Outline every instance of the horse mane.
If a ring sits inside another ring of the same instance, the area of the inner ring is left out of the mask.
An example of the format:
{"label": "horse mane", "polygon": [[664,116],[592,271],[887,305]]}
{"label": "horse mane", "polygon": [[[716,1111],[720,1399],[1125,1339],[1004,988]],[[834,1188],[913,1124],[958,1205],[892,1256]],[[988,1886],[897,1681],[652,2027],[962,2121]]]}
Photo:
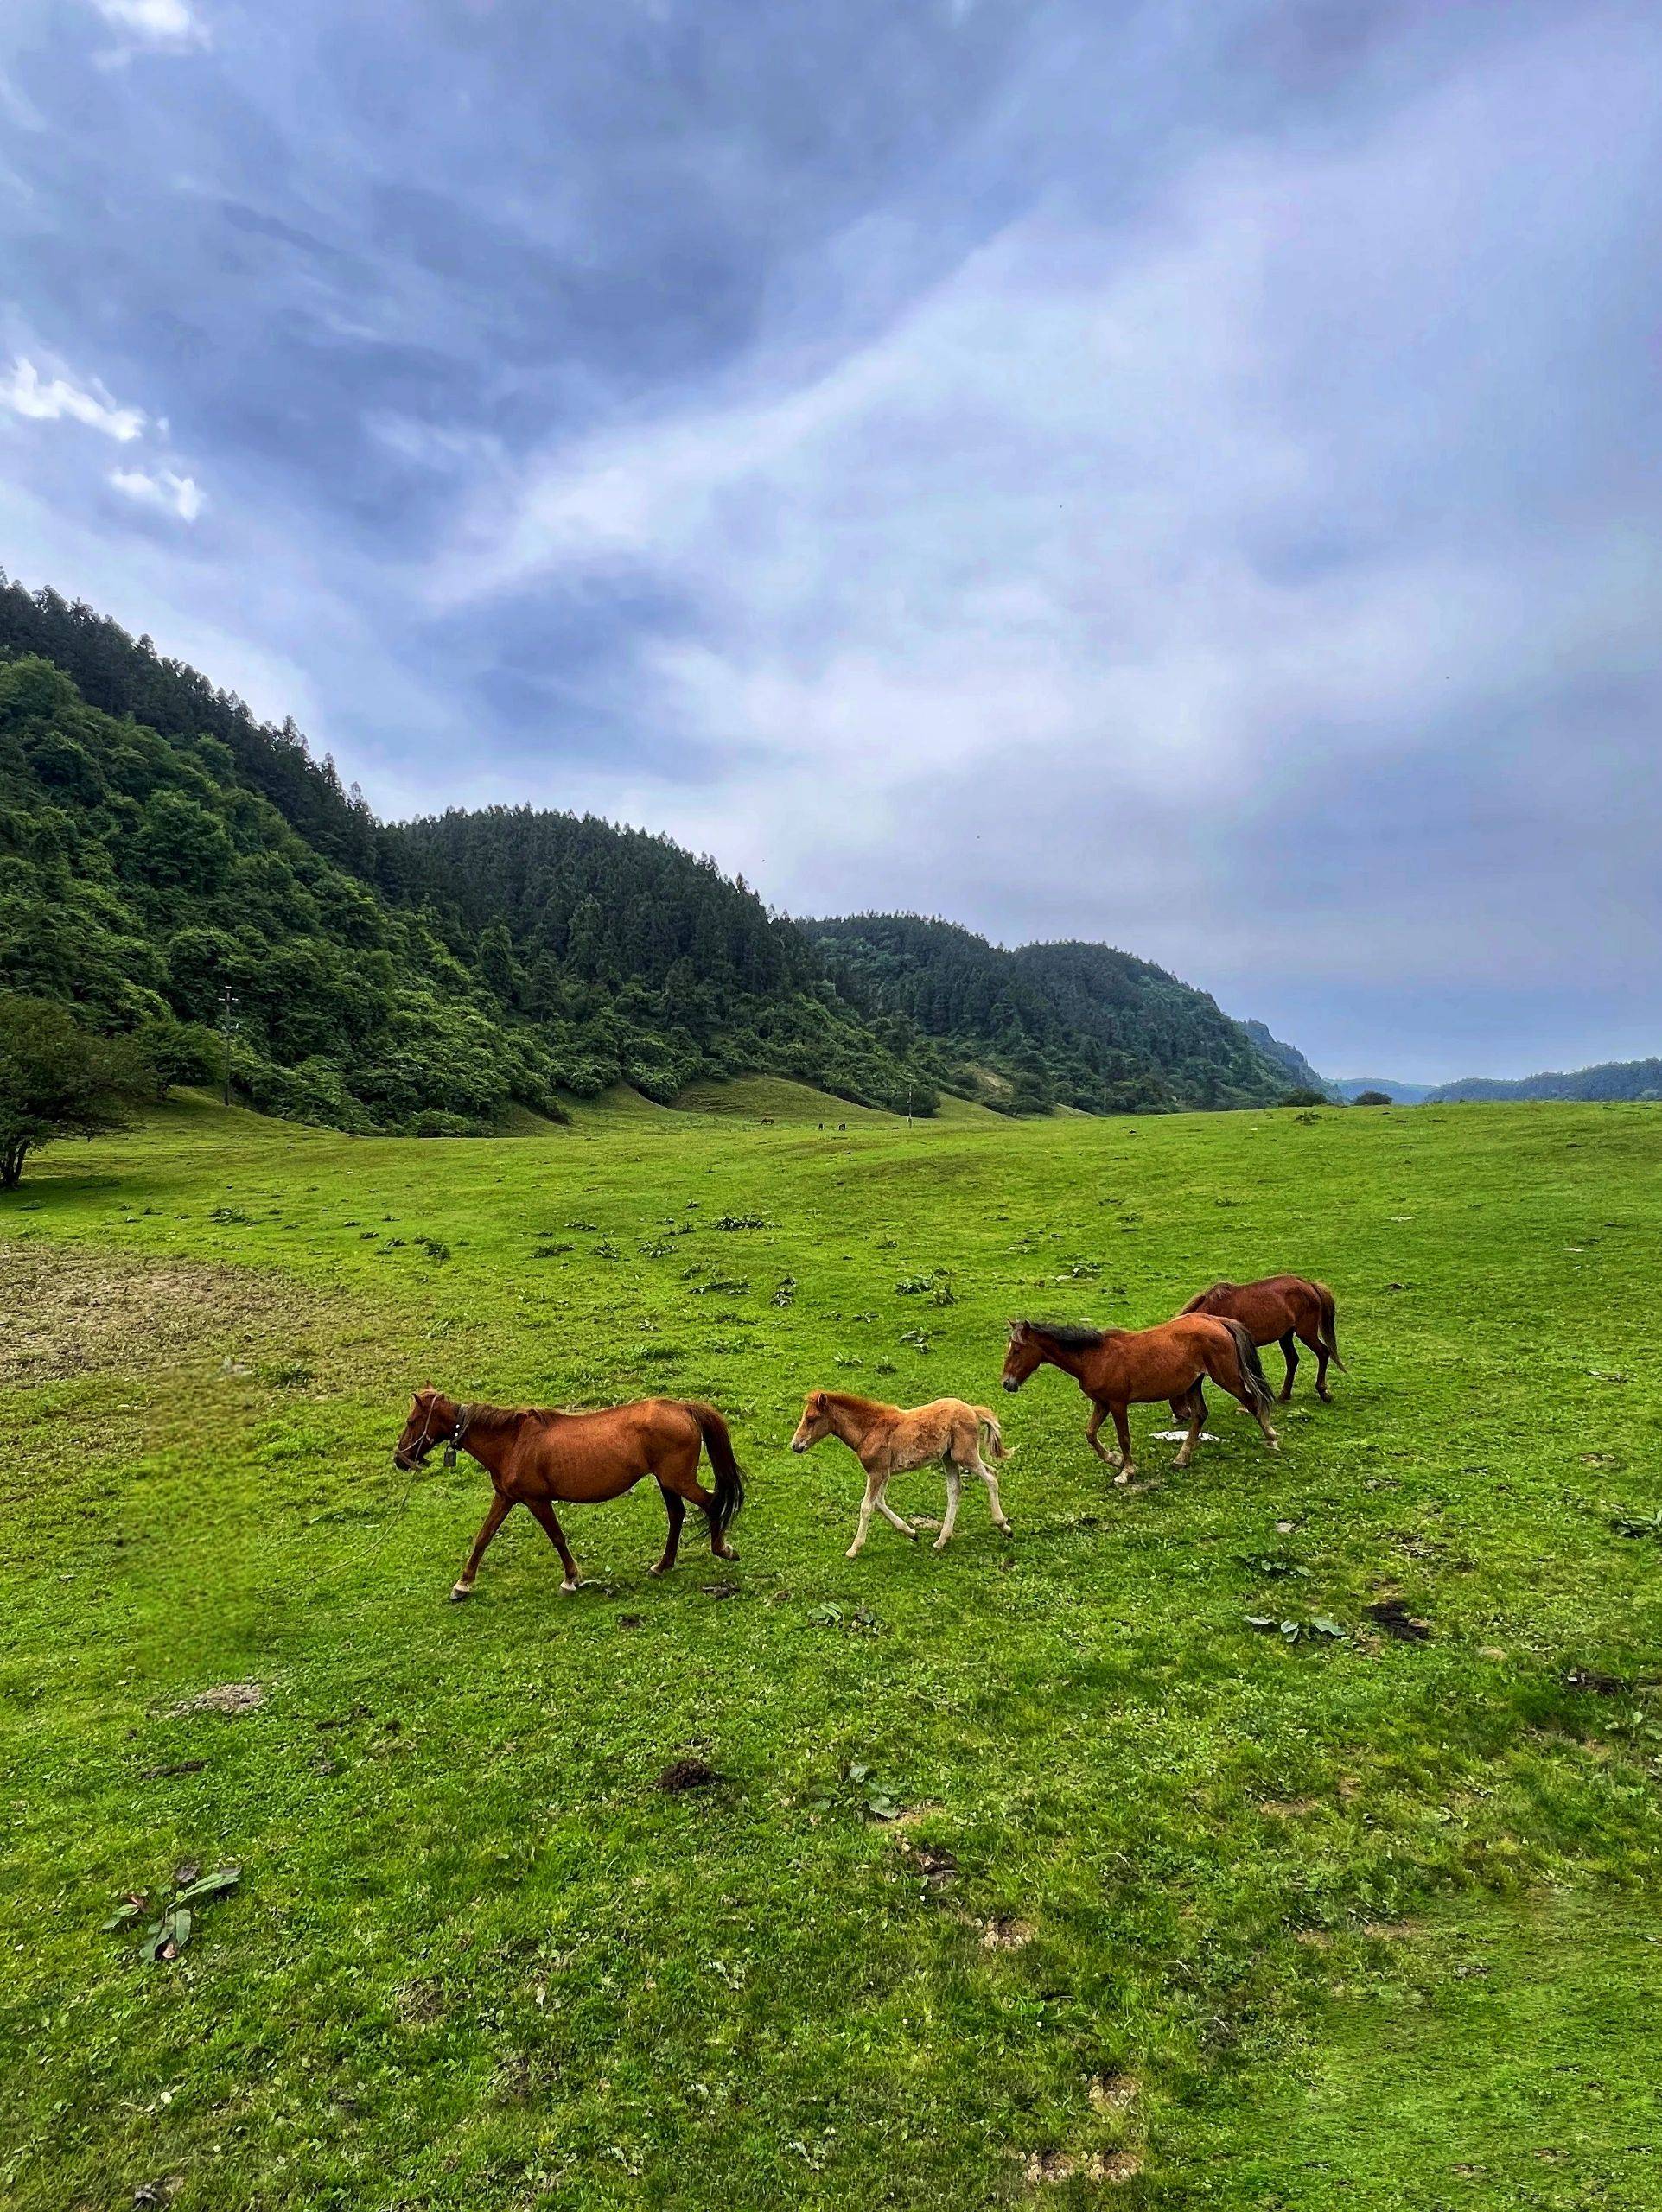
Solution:
{"label": "horse mane", "polygon": [[506,1408],[481,1402],[457,1402],[466,1414],[468,1430],[488,1433],[500,1432],[521,1420],[535,1409],[525,1408]]}
{"label": "horse mane", "polygon": [[1087,1323],[1074,1323],[1029,1319],[1023,1325],[1033,1332],[1067,1349],[1092,1349],[1103,1343],[1105,1332]]}
{"label": "horse mane", "polygon": [[876,1401],[851,1393],[825,1390],[818,1393],[828,1402],[850,1411],[886,1413],[896,1410],[888,1402]]}

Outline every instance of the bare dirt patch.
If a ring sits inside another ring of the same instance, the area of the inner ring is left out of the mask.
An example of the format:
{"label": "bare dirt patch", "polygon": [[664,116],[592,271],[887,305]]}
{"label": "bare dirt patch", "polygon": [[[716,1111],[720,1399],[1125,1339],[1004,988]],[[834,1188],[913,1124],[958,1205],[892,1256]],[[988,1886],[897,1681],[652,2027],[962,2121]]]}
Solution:
{"label": "bare dirt patch", "polygon": [[315,1288],[252,1269],[185,1262],[119,1259],[39,1238],[0,1246],[0,1308],[8,1317],[0,1336],[0,1385],[39,1383],[112,1371],[136,1373],[162,1367],[243,1372],[255,1353],[268,1351],[277,1332],[313,1332],[330,1300]]}
{"label": "bare dirt patch", "polygon": [[179,1716],[209,1711],[232,1719],[258,1709],[264,1702],[264,1687],[257,1682],[237,1682],[218,1685],[176,1704],[172,1710]]}

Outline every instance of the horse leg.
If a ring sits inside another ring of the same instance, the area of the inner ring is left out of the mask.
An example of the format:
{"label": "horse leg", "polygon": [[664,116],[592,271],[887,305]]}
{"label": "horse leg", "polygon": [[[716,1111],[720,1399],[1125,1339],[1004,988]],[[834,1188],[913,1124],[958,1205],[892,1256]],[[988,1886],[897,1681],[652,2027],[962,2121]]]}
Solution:
{"label": "horse leg", "polygon": [[690,1462],[654,1471],[667,1500],[672,1491],[704,1513],[713,1556],[724,1560],[736,1560],[738,1553],[728,1541],[716,1520],[716,1500],[714,1495],[704,1488],[695,1475],[697,1463],[696,1450]]}
{"label": "horse leg", "polygon": [[987,1488],[990,1515],[995,1527],[1006,1535],[1012,1533],[1011,1524],[1003,1513],[996,1473],[980,1459],[978,1449],[972,1455],[969,1463],[970,1471],[981,1477]]}
{"label": "horse leg", "polygon": [[1116,1486],[1124,1486],[1131,1480],[1136,1472],[1133,1459],[1133,1449],[1129,1425],[1128,1408],[1126,1403],[1116,1402],[1111,1408],[1119,1446],[1119,1470],[1116,1476]]}
{"label": "horse leg", "polygon": [[[865,1490],[860,1507],[855,1539],[844,1555],[850,1559],[856,1557],[863,1547],[867,1539],[872,1512],[881,1501],[887,1477],[877,1472],[868,1473]],[[915,1538],[915,1532],[908,1529],[907,1533]]]}
{"label": "horse leg", "polygon": [[661,1575],[669,1572],[675,1565],[685,1510],[685,1502],[679,1495],[665,1485],[660,1484],[660,1492],[666,1512],[668,1523],[665,1548],[661,1558],[648,1569],[654,1575]]}
{"label": "horse leg", "polygon": [[1098,1440],[1098,1432],[1109,1409],[1103,1402],[1093,1401],[1092,1415],[1087,1430],[1087,1440],[1094,1453],[1103,1463],[1111,1466],[1116,1466],[1121,1463],[1100,1446]]}
{"label": "horse leg", "polygon": [[948,1462],[946,1471],[947,1502],[940,1530],[933,1548],[937,1554],[942,1551],[952,1535],[961,1497],[961,1473],[956,1464]]}
{"label": "horse leg", "polygon": [[886,1491],[888,1477],[884,1476],[880,1484],[876,1498],[877,1509],[895,1529],[912,1541],[917,1541],[918,1532],[909,1521],[901,1516],[888,1502]]}
{"label": "horse leg", "polygon": [[1175,1469],[1184,1469],[1188,1466],[1203,1426],[1205,1408],[1202,1393],[1198,1384],[1192,1388],[1186,1399],[1179,1402],[1189,1423],[1188,1433],[1173,1464]]}
{"label": "horse leg", "polygon": [[1325,1402],[1332,1402],[1333,1394],[1327,1382],[1327,1373],[1331,1355],[1320,1337],[1314,1337],[1301,1331],[1302,1340],[1315,1353],[1317,1360],[1316,1393],[1318,1399]]}
{"label": "horse leg", "polygon": [[1284,1403],[1290,1400],[1293,1393],[1294,1380],[1298,1363],[1294,1329],[1289,1328],[1279,1339],[1280,1348],[1283,1351],[1286,1365],[1285,1378],[1279,1400]]}
{"label": "horse leg", "polygon": [[558,1552],[564,1569],[562,1592],[570,1595],[579,1587],[579,1580],[576,1564],[567,1543],[563,1529],[550,1504],[543,1500],[527,1499],[525,1503]]}
{"label": "horse leg", "polygon": [[514,1502],[497,1492],[494,1497],[461,1577],[454,1586],[450,1593],[451,1601],[459,1602],[471,1594],[475,1577],[483,1555]]}

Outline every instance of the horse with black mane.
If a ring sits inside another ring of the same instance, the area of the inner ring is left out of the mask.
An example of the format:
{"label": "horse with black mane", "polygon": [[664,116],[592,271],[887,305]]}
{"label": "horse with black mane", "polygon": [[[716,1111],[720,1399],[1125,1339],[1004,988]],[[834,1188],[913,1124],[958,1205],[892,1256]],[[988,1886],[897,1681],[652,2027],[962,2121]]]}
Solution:
{"label": "horse with black mane", "polygon": [[[1268,1415],[1272,1401],[1250,1332],[1238,1322],[1200,1315],[1183,1316],[1144,1330],[1098,1330],[1089,1325],[1013,1319],[1002,1380],[1004,1389],[1015,1392],[1043,1363],[1054,1364],[1074,1378],[1094,1406],[1086,1438],[1097,1457],[1117,1470],[1117,1483],[1128,1483],[1135,1472],[1128,1414],[1129,1405],[1168,1400],[1174,1416],[1189,1425],[1175,1465],[1188,1465],[1206,1418],[1203,1383],[1210,1376],[1258,1420],[1269,1450],[1278,1449],[1278,1439]],[[1111,1456],[1097,1441],[1104,1415],[1111,1414],[1120,1449]]]}
{"label": "horse with black mane", "polygon": [[[463,1450],[487,1469],[494,1495],[463,1571],[449,1594],[454,1601],[469,1596],[483,1554],[513,1505],[523,1503],[544,1529],[563,1561],[564,1593],[578,1588],[577,1567],[553,1508],[554,1503],[602,1503],[621,1495],[647,1474],[658,1482],[669,1520],[665,1551],[650,1572],[662,1575],[674,1566],[687,1502],[706,1516],[713,1555],[724,1560],[737,1558],[726,1536],[744,1501],[743,1484],[725,1421],[713,1408],[699,1402],[652,1398],[596,1412],[569,1413],[552,1408],[508,1408],[480,1402],[462,1403],[430,1386],[415,1392],[411,1414],[392,1455],[400,1471],[413,1471],[437,1445],[445,1446],[447,1464]],[[707,1451],[716,1478],[713,1494],[697,1480],[701,1446]]]}
{"label": "horse with black mane", "polygon": [[1278,1342],[1287,1366],[1280,1402],[1290,1400],[1298,1360],[1295,1339],[1303,1342],[1317,1357],[1316,1395],[1322,1402],[1330,1402],[1333,1395],[1326,1381],[1329,1362],[1344,1370],[1345,1364],[1337,1350],[1334,1294],[1324,1283],[1287,1274],[1239,1284],[1219,1281],[1181,1308],[1183,1314],[1202,1313],[1239,1322],[1249,1331],[1257,1347]]}

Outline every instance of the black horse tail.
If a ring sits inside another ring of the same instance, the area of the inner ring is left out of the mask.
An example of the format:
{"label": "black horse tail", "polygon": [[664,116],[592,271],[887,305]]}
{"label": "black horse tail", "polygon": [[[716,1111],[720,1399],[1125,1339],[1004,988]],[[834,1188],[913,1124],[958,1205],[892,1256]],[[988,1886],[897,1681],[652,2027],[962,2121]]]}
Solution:
{"label": "black horse tail", "polygon": [[1345,1372],[1345,1363],[1340,1354],[1336,1338],[1336,1315],[1334,1294],[1328,1287],[1320,1282],[1314,1282],[1311,1286],[1317,1296],[1321,1314],[1321,1333],[1323,1347],[1332,1363]]}
{"label": "black horse tail", "polygon": [[1226,1319],[1224,1324],[1229,1329],[1234,1342],[1245,1393],[1256,1408],[1268,1408],[1274,1402],[1264,1373],[1257,1346],[1245,1326],[1237,1321]]}
{"label": "black horse tail", "polygon": [[685,1401],[685,1408],[698,1426],[715,1478],[713,1524],[718,1532],[724,1534],[737,1518],[744,1503],[745,1492],[742,1472],[735,1459],[729,1433],[723,1416],[710,1404]]}

